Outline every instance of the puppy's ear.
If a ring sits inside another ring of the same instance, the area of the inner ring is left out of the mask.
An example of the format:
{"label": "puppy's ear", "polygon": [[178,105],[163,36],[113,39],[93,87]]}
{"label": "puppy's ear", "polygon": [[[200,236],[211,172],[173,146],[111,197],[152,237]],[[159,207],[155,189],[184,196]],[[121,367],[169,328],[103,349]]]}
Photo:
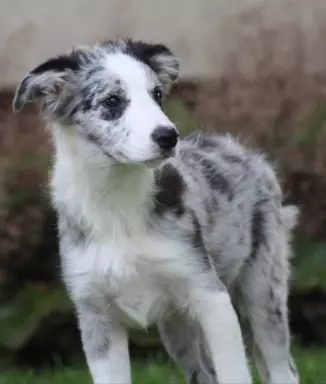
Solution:
{"label": "puppy's ear", "polygon": [[76,52],[69,55],[62,55],[48,60],[34,69],[26,76],[18,87],[15,94],[13,102],[13,110],[17,112],[22,109],[26,103],[34,103],[40,101],[44,104],[45,103],[50,108],[56,101],[64,85],[68,80],[70,74],[73,72],[78,70],[80,66],[79,58]]}
{"label": "puppy's ear", "polygon": [[139,41],[133,41],[129,40],[127,43],[127,49],[128,53],[149,66],[157,75],[161,83],[164,88],[165,92],[169,91],[173,83],[177,80],[179,73],[179,62],[172,52],[164,45],[160,44],[149,44]]}

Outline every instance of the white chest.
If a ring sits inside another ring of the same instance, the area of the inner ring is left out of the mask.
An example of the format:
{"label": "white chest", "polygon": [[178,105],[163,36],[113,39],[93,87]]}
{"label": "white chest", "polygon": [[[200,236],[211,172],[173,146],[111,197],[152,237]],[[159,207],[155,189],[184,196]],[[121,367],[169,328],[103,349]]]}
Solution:
{"label": "white chest", "polygon": [[114,300],[114,303],[119,314],[125,322],[132,326],[134,325],[146,328],[149,325],[157,320],[166,310],[170,299],[163,287],[161,287],[155,280],[142,275],[141,275],[127,283],[122,285],[120,293]]}
{"label": "white chest", "polygon": [[180,276],[187,275],[187,267],[185,262],[185,250],[177,244],[169,241],[161,241],[156,238],[144,238],[118,244],[110,242],[94,242],[77,255],[78,250],[74,249],[68,257],[64,259],[64,274],[68,285],[74,298],[80,299],[85,298],[98,302],[104,299],[106,303],[110,303],[120,316],[131,325],[146,327],[157,319],[164,312],[171,301],[171,282],[179,280]]}

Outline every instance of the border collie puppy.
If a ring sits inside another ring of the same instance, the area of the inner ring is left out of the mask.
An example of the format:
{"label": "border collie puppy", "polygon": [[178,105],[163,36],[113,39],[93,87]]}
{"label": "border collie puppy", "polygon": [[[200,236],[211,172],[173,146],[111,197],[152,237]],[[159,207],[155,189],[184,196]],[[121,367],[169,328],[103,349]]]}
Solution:
{"label": "border collie puppy", "polygon": [[167,351],[183,370],[188,384],[250,384],[251,380],[239,320],[244,318],[250,327],[257,365],[263,382],[270,384],[298,384],[298,378],[289,350],[290,341],[287,308],[290,242],[291,233],[296,221],[297,207],[282,205],[282,192],[272,167],[262,156],[245,148],[230,136],[197,133],[180,140],[175,126],[162,110],[162,101],[178,76],[179,62],[165,45],[118,39],[89,47],[82,47],[48,60],[30,72],[18,87],[13,104],[14,111],[18,111],[27,103],[38,102],[42,113],[49,125],[55,148],[55,156],[51,187],[53,204],[58,216],[62,275],[75,306],[84,350],[94,384],[125,384],[132,383],[128,347],[128,327],[145,327],[156,323]]}

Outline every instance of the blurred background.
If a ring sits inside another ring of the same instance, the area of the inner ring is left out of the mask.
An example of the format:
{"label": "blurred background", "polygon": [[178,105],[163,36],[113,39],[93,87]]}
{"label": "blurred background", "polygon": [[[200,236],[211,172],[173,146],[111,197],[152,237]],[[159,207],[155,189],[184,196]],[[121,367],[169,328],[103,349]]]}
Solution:
{"label": "blurred background", "polygon": [[[184,134],[194,129],[199,123],[212,126],[219,132],[227,131],[238,135],[249,144],[265,151],[278,166],[287,201],[301,206],[301,219],[294,238],[293,270],[289,303],[295,357],[304,383],[326,383],[326,93],[326,0],[320,0],[98,0],[93,2],[85,0],[54,1],[36,0],[0,0],[0,383],[89,383],[72,307],[61,284],[56,234],[56,218],[50,206],[47,185],[52,150],[44,127],[34,108],[27,108],[18,115],[12,115],[11,106],[14,89],[28,71],[50,56],[68,50],[75,45],[113,38],[119,35],[166,43],[181,61],[181,77],[166,104],[166,111]],[[134,331],[131,344],[135,382],[145,384],[182,383],[180,373],[168,360],[153,329],[143,333]]]}

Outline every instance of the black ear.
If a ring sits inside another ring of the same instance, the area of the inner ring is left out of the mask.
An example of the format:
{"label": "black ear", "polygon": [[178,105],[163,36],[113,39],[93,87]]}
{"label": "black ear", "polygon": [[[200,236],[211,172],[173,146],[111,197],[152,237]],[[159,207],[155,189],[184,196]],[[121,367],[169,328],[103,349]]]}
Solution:
{"label": "black ear", "polygon": [[13,111],[18,112],[27,103],[33,103],[47,96],[54,98],[60,91],[60,90],[67,79],[67,75],[73,71],[79,70],[80,62],[77,54],[74,52],[69,55],[62,55],[48,60],[34,69],[26,76],[18,87],[15,94],[13,102]]}
{"label": "black ear", "polygon": [[151,44],[145,43],[141,41],[137,41],[127,40],[127,53],[139,60],[143,62],[151,68],[156,73],[164,88],[166,92],[171,88],[172,84],[177,80],[179,73],[179,62],[172,52],[163,44]]}

